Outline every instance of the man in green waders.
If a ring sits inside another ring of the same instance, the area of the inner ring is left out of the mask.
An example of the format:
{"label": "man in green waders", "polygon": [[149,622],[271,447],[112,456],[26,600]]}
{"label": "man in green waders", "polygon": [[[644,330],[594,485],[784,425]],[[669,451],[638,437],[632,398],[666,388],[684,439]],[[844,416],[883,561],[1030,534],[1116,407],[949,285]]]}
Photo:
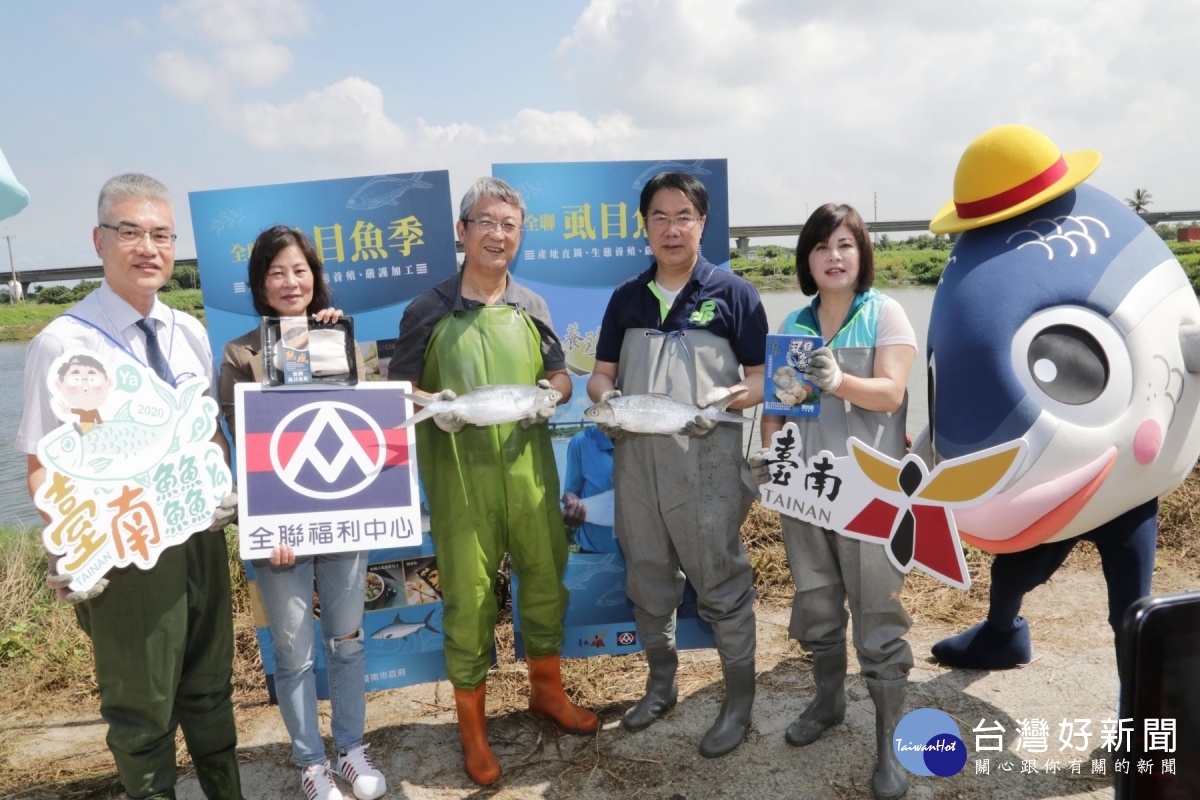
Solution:
{"label": "man in green waders", "polygon": [[[589,734],[598,728],[596,715],[569,702],[562,687],[559,661],[564,631],[562,620],[569,594],[561,582],[567,556],[567,541],[558,503],[559,485],[549,434],[545,424],[511,423],[485,427],[465,426],[449,411],[417,426],[418,459],[430,509],[430,522],[444,604],[445,653],[448,676],[454,689],[466,770],[474,782],[485,786],[499,781],[501,769],[486,740],[485,681],[490,663],[498,611],[493,586],[504,552],[510,553],[513,571],[519,576],[518,607],[531,684],[530,711],[572,733]],[[537,384],[556,389],[566,403],[573,392],[560,341],[553,330],[545,300],[511,280],[508,269],[519,248],[526,207],[520,194],[502,180],[484,177],[477,180],[461,201],[457,232],[466,256],[462,271],[414,300],[403,314],[396,350],[389,364],[388,379],[412,381],[420,393],[448,400],[482,385]]]}
{"label": "man in green waders", "polygon": [[[699,616],[711,624],[724,675],[725,697],[717,718],[698,744],[702,756],[721,757],[739,745],[749,729],[755,689],[755,623],[752,569],[739,532],[757,490],[742,452],[742,425],[719,424],[698,415],[684,433],[669,435],[632,435],[611,424],[603,428],[614,439],[615,531],[627,564],[627,591],[650,669],[646,695],[623,715],[622,726],[634,731],[647,727],[677,702],[675,614],[684,594],[685,575],[697,592]],[[639,203],[655,261],[648,270],[617,287],[606,310],[596,350],[596,365],[587,390],[596,402],[621,394],[663,393],[680,402],[702,406],[716,402],[732,391],[747,390],[730,408],[744,410],[762,401],[767,319],[756,289],[745,280],[713,266],[698,252],[709,201],[704,185],[690,174],[663,172],[644,186]]]}

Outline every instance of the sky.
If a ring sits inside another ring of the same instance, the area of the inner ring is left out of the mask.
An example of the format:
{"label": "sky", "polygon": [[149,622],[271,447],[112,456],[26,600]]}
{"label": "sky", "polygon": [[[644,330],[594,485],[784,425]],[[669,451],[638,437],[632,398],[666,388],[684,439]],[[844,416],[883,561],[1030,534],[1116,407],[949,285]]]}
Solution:
{"label": "sky", "polygon": [[928,219],[952,194],[955,167],[967,143],[993,126],[1017,121],[1042,130],[1063,150],[1098,149],[1105,158],[1090,183],[1122,199],[1148,188],[1155,210],[1200,209],[1196,140],[1200,132],[1199,3],[1190,0],[1132,3],[1122,0],[925,0],[818,3],[795,0],[531,0],[517,3],[381,0],[180,0],[176,1],[0,0],[0,150],[33,198],[24,212],[0,223],[20,271],[98,264],[91,240],[97,191],[112,174],[139,170],[161,179],[174,194],[180,259],[196,255],[186,195],[193,191],[387,173],[448,169],[454,198],[498,162],[728,158],[731,225],[799,223],[822,202],[850,202],[869,220]]}

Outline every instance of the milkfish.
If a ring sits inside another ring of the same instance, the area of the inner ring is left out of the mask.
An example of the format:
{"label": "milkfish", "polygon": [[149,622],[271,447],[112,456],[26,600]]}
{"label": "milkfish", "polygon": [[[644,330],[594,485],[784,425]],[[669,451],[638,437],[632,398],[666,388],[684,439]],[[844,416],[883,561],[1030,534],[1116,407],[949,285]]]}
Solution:
{"label": "milkfish", "polygon": [[1116,198],[1086,184],[1012,219],[963,232],[952,250],[934,299],[928,336],[931,434],[937,458],[956,458],[1021,438],[1029,445],[1014,482],[981,506],[954,511],[962,539],[988,552],[1012,552],[1081,535],[1179,485],[1195,463],[1200,447],[1200,305],[1182,267],[1154,229]]}
{"label": "milkfish", "polygon": [[619,396],[593,405],[584,412],[586,419],[591,422],[606,425],[616,425],[626,432],[646,434],[684,434],[688,425],[698,417],[719,422],[749,423],[752,419],[724,410],[733,402],[744,394],[745,389],[726,396],[716,403],[705,408],[677,401],[664,394],[650,394]]}
{"label": "milkfish", "polygon": [[429,612],[424,621],[415,623],[404,621],[399,613],[393,622],[371,634],[371,639],[402,640],[422,630],[428,630],[436,634],[443,633],[432,626],[431,622],[438,609],[434,609]]}
{"label": "milkfish", "polygon": [[183,389],[177,403],[175,393],[153,382],[153,387],[165,402],[169,411],[163,418],[162,424],[155,425],[132,419],[127,403],[110,419],[81,435],[73,426],[64,426],[45,446],[44,451],[50,465],[73,477],[84,479],[125,480],[137,476],[154,466],[176,448],[179,427],[189,416],[186,412],[197,390],[197,383]]}
{"label": "milkfish", "polygon": [[553,410],[562,394],[557,390],[525,385],[499,385],[495,386],[481,386],[452,400],[439,400],[411,394],[403,395],[408,399],[424,408],[397,427],[406,428],[436,415],[451,413],[458,415],[460,421],[478,426],[486,426],[515,422],[526,419],[539,410]]}
{"label": "milkfish", "polygon": [[346,203],[347,208],[358,210],[370,210],[386,205],[397,205],[400,197],[410,189],[429,189],[433,185],[422,180],[423,172],[404,178],[389,176],[379,176],[372,179],[358,189]]}

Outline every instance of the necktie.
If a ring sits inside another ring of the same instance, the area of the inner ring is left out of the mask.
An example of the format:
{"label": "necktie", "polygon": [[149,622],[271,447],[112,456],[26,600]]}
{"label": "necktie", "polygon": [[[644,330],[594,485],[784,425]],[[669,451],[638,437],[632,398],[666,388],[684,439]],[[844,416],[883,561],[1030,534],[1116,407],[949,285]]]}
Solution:
{"label": "necktie", "polygon": [[171,383],[170,371],[165,357],[158,341],[157,332],[153,323],[147,319],[141,319],[135,323],[144,334],[146,339],[146,350],[148,366],[165,382]]}

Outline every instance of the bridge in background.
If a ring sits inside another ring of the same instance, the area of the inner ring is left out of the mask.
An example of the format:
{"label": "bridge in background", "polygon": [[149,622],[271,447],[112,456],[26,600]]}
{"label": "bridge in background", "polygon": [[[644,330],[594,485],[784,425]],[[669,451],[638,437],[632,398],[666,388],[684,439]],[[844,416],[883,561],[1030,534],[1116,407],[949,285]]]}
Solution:
{"label": "bridge in background", "polygon": [[[757,238],[788,237],[797,238],[803,226],[802,223],[776,225],[730,226],[730,235],[745,258],[749,255],[750,240]],[[906,232],[911,233],[928,233],[930,219],[918,220],[878,221],[866,223],[869,231],[876,233]],[[1141,214],[1148,224],[1153,225],[1164,222],[1174,222],[1200,220],[1200,211],[1169,211],[1151,212]]]}
{"label": "bridge in background", "polygon": [[[71,280],[97,280],[103,277],[102,265],[69,267],[24,271],[18,271],[23,292],[27,295],[31,284]],[[804,224],[795,224],[730,226],[730,236],[744,256],[749,256],[750,241],[754,239],[784,237],[797,238]],[[866,223],[872,233],[887,233],[900,232],[921,233],[928,232],[929,219],[916,220],[880,221]],[[1200,220],[1200,211],[1160,211],[1156,212],[1145,212],[1142,216],[1148,224]],[[12,281],[11,270],[5,270],[0,273],[0,281],[6,286]],[[197,258],[176,258],[176,265],[197,265]],[[458,252],[462,252],[460,243],[456,243]]]}

